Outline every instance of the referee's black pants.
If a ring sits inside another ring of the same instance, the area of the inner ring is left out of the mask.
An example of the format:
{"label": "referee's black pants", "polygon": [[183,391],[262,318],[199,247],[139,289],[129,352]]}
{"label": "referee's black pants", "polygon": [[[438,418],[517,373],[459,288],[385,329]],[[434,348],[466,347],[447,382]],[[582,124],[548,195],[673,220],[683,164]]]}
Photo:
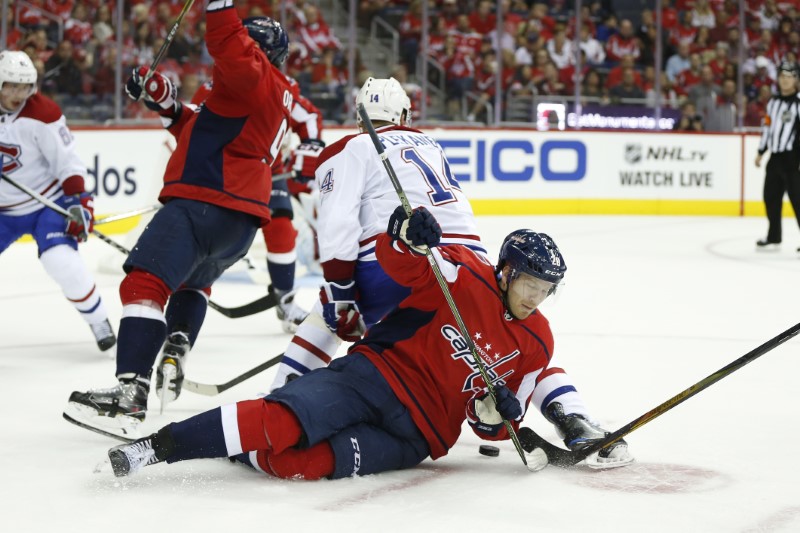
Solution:
{"label": "referee's black pants", "polygon": [[782,228],[781,219],[784,193],[787,193],[800,227],[800,170],[798,166],[800,159],[794,151],[772,153],[767,164],[764,186],[764,200],[769,226],[767,241],[773,243],[780,243],[782,239]]}

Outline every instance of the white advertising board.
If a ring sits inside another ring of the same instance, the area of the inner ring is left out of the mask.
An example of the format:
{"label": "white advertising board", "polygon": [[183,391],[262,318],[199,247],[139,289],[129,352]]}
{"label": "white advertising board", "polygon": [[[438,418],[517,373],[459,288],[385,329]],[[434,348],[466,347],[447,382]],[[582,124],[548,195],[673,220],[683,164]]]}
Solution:
{"label": "white advertising board", "polygon": [[[762,215],[764,208],[760,205],[764,171],[753,164],[759,138],[753,135],[598,132],[545,132],[517,129],[464,129],[432,128],[425,131],[440,143],[448,157],[453,172],[472,201],[477,214],[564,213],[607,213],[740,215],[744,204],[748,215]],[[88,187],[96,193],[98,213],[113,213],[153,204],[160,189],[164,169],[174,144],[172,137],[161,129],[75,129],[78,151],[90,170]],[[323,136],[328,144],[354,132],[354,128],[327,128]]]}

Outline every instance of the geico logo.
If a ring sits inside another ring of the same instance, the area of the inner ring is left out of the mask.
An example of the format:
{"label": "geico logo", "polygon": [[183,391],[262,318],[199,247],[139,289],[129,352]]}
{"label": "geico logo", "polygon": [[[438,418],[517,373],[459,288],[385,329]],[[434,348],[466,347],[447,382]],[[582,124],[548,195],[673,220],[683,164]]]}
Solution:
{"label": "geico logo", "polygon": [[131,196],[136,192],[137,188],[135,176],[135,168],[129,166],[123,170],[118,169],[114,167],[101,168],[99,160],[99,155],[95,155],[93,159],[93,164],[87,168],[87,173],[95,180],[94,187],[87,183],[87,189],[92,192],[95,196],[115,196],[120,195]]}
{"label": "geico logo", "polygon": [[536,173],[547,181],[575,181],[583,179],[586,175],[587,163],[587,147],[583,142],[575,140],[548,140],[538,144],[526,139],[514,139],[480,140],[439,138],[438,142],[443,148],[458,181],[464,182],[475,181],[479,182],[487,180],[487,173],[493,179],[499,181],[530,181]]}

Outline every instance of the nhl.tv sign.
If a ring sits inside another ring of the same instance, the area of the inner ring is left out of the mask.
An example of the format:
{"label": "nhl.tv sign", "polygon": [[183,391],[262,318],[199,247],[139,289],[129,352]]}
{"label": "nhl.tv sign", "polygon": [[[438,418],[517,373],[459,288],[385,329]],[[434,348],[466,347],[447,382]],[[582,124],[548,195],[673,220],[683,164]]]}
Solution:
{"label": "nhl.tv sign", "polygon": [[446,155],[456,178],[461,182],[482,182],[491,180],[507,182],[523,182],[532,180],[537,175],[547,181],[579,181],[587,175],[587,148],[583,141],[575,140],[547,140],[535,142],[526,138],[510,138],[500,135],[484,139],[459,139],[444,137],[436,138]]}

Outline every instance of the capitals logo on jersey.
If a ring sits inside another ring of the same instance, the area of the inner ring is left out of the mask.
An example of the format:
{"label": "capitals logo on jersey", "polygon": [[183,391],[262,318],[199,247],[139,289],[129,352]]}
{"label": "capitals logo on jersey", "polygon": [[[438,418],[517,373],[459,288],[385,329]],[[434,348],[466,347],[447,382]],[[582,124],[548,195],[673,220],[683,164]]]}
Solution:
{"label": "capitals logo on jersey", "polygon": [[[477,363],[472,355],[469,344],[460,333],[458,329],[451,325],[446,325],[441,328],[442,335],[451,345],[454,351],[450,356],[455,360],[461,360],[474,371],[465,379],[462,392],[479,390],[483,388],[477,381],[482,377]],[[504,384],[515,370],[511,369],[501,374],[497,372],[498,367],[508,361],[512,360],[520,354],[519,350],[514,350],[511,354],[502,355],[498,353],[491,354],[492,345],[487,342],[482,345],[474,341],[475,350],[484,362],[484,368],[488,377],[493,384]],[[475,332],[475,341],[482,340],[481,333]]]}
{"label": "capitals logo on jersey", "polygon": [[22,166],[19,158],[20,158],[22,151],[20,145],[11,145],[0,143],[0,166],[3,173],[10,173],[16,170]]}

